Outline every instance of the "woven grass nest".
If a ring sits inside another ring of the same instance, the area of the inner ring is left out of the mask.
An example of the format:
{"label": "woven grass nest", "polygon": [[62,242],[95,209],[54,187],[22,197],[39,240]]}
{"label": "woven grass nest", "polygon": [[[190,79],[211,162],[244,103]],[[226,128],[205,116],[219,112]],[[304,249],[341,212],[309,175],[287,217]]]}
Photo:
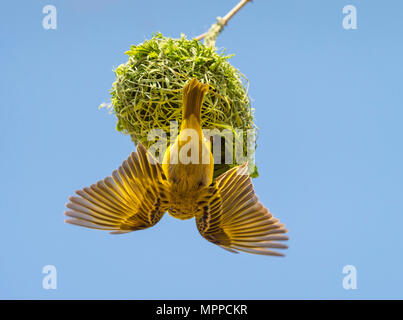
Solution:
{"label": "woven grass nest", "polygon": [[[256,129],[253,119],[253,112],[247,92],[247,79],[234,67],[228,61],[230,57],[223,52],[219,53],[215,47],[207,47],[198,40],[189,40],[183,35],[178,39],[164,37],[161,33],[156,33],[152,38],[138,45],[133,45],[126,53],[129,57],[127,62],[118,66],[115,70],[116,79],[111,90],[111,105],[112,111],[117,117],[117,130],[130,136],[135,143],[140,142],[148,148],[156,142],[147,139],[150,130],[157,128],[162,129],[167,135],[167,143],[171,143],[170,138],[170,122],[175,121],[180,125],[182,117],[182,90],[184,86],[190,79],[195,78],[202,82],[210,84],[210,89],[205,98],[202,109],[202,128],[207,129],[228,129],[234,131],[234,139],[238,139],[234,129],[243,129],[244,141],[244,156],[248,147],[246,136],[247,129]],[[214,165],[214,177],[241,163],[225,164],[224,157],[224,139],[222,139],[222,163]],[[256,166],[251,176],[258,176]],[[257,146],[253,143],[253,151]]]}

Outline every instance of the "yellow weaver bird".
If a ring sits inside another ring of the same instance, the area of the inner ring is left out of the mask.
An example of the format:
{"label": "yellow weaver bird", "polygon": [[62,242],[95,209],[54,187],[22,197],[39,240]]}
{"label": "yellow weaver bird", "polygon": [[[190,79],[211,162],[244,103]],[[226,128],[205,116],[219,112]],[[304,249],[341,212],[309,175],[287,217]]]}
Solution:
{"label": "yellow weaver bird", "polygon": [[[121,166],[108,177],[89,187],[76,191],[77,196],[70,196],[65,215],[72,217],[65,222],[85,227],[111,231],[111,233],[118,234],[149,228],[157,223],[166,212],[177,219],[187,219],[195,217],[197,227],[201,235],[209,241],[225,249],[235,253],[242,251],[256,254],[281,256],[282,254],[271,249],[286,249],[286,245],[278,241],[288,240],[287,231],[258,200],[248,173],[247,164],[232,168],[213,181],[214,162],[210,144],[203,136],[201,124],[201,110],[204,97],[208,90],[208,85],[200,83],[197,79],[193,79],[183,89],[182,123],[178,137],[165,153],[162,165],[139,143],[137,148]],[[192,133],[197,137],[192,140]]]}

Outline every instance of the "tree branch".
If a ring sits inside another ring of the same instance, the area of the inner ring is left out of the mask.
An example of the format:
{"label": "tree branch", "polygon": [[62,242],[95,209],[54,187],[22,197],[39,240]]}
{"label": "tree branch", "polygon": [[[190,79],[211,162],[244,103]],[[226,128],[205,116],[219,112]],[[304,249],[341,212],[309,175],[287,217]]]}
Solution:
{"label": "tree branch", "polygon": [[219,17],[217,19],[217,23],[213,24],[209,30],[209,31],[200,35],[194,38],[197,40],[200,40],[205,39],[205,44],[208,46],[213,46],[215,45],[215,41],[218,35],[223,29],[227,24],[232,17],[247,3],[253,1],[251,0],[241,0],[237,5],[226,14],[223,18]]}

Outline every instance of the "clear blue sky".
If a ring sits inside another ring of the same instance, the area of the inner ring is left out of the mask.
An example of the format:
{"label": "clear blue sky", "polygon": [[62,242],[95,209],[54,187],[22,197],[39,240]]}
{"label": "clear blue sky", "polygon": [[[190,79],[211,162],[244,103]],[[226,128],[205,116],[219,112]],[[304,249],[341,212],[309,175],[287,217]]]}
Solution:
{"label": "clear blue sky", "polygon": [[[237,1],[191,1],[187,0],[153,1],[20,1],[7,0],[0,4],[0,151],[1,182],[0,187],[0,298],[49,299],[75,298],[164,299],[227,298],[232,299],[323,298],[327,299],[388,298],[403,298],[403,184],[402,120],[403,114],[402,62],[403,52],[403,1],[315,0],[256,0],[244,8],[230,23],[218,39],[217,46],[235,54],[231,61],[250,79],[250,94],[260,130],[256,158],[261,176],[253,181],[260,200],[289,227],[289,249],[285,258],[230,254],[199,236],[193,220],[179,221],[167,215],[152,229],[119,236],[64,224],[64,206],[73,191],[95,182],[112,173],[134,148],[129,138],[115,131],[116,118],[105,110],[98,110],[99,104],[109,100],[109,90],[114,79],[113,68],[126,61],[124,51],[158,31],[175,38],[182,33],[192,37],[206,31],[217,15],[224,15]],[[42,8],[47,4],[54,4],[58,11],[57,30],[42,29]],[[357,7],[358,30],[344,30],[342,7],[351,3]],[[42,268],[46,265],[55,265],[58,273],[57,290],[44,290]],[[345,290],[342,286],[344,265],[354,265],[357,270],[357,290]]]}

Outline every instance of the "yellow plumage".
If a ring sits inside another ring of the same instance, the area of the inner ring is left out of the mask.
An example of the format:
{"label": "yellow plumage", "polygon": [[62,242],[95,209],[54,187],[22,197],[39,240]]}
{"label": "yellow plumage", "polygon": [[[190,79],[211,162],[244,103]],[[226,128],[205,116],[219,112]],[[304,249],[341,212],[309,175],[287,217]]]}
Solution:
{"label": "yellow plumage", "polygon": [[[211,152],[210,142],[205,139],[202,132],[201,123],[201,109],[204,96],[208,90],[208,85],[204,85],[194,79],[184,87],[183,94],[183,105],[182,110],[183,118],[179,134],[172,145],[168,147],[163,159],[162,169],[171,186],[171,207],[167,211],[173,216],[180,219],[188,219],[194,217],[197,208],[196,203],[202,189],[211,184],[213,178],[214,162]],[[182,163],[188,159],[189,163]]]}
{"label": "yellow plumage", "polygon": [[208,90],[208,85],[203,85],[194,78],[183,88],[183,119],[178,137],[165,153],[161,166],[140,143],[137,148],[123,164],[108,177],[90,187],[76,192],[77,196],[71,197],[65,214],[70,217],[66,222],[90,228],[109,230],[113,233],[124,233],[147,228],[157,223],[166,211],[177,219],[187,219],[195,217],[198,230],[206,239],[232,252],[242,251],[266,255],[283,255],[270,248],[285,249],[287,246],[277,241],[287,240],[286,230],[257,199],[245,164],[231,169],[213,181],[213,173],[214,163],[210,143],[203,136],[201,124],[201,111],[203,99]]}

